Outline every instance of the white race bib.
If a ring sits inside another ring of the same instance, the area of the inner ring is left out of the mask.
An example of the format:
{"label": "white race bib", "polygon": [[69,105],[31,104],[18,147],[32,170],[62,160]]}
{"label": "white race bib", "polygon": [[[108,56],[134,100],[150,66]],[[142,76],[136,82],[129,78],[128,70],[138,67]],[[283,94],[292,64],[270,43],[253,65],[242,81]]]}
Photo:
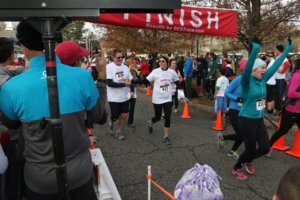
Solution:
{"label": "white race bib", "polygon": [[169,92],[169,84],[163,84],[165,85],[160,85],[160,92],[161,94],[165,94]]}
{"label": "white race bib", "polygon": [[212,69],[208,68],[208,72],[210,72],[210,70]]}
{"label": "white race bib", "polygon": [[118,81],[122,81],[124,78],[124,72],[123,71],[120,71],[116,72],[115,76]]}
{"label": "white race bib", "polygon": [[260,99],[256,101],[256,109],[259,111],[263,110],[264,108],[265,110],[265,99]]}

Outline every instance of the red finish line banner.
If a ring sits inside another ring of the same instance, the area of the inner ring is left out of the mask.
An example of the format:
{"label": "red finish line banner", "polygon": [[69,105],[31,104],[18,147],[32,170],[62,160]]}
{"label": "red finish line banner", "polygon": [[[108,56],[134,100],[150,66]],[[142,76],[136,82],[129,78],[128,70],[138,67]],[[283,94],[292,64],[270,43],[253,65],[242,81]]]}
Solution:
{"label": "red finish line banner", "polygon": [[233,37],[237,37],[237,11],[229,11],[213,9],[209,9],[188,7],[184,7],[181,9],[175,9],[174,13],[168,14],[138,14],[130,13],[116,14],[102,13],[97,21],[91,21],[97,23],[112,25],[133,27],[137,28],[167,31],[174,32],[180,32],[213,36]]}

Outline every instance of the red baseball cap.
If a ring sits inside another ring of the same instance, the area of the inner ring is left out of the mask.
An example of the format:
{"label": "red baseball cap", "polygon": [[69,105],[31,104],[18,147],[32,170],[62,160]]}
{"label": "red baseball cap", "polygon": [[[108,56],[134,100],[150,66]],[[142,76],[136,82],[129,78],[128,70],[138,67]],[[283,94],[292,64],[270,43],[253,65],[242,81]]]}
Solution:
{"label": "red baseball cap", "polygon": [[86,49],[80,47],[79,45],[72,41],[64,41],[56,46],[56,53],[57,55],[60,59],[63,64],[69,65],[73,65],[79,60],[83,57],[85,57],[89,55],[89,51]]}

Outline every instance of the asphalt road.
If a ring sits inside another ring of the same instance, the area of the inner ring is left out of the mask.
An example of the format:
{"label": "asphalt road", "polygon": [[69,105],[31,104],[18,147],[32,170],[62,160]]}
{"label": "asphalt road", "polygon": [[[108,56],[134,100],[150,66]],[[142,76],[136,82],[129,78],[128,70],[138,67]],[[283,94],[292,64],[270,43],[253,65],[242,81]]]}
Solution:
{"label": "asphalt road", "polygon": [[[227,151],[231,148],[232,142],[228,142],[225,148],[221,150],[217,149],[216,138],[217,133],[211,129],[215,116],[212,114],[190,108],[190,113],[193,119],[184,120],[180,118],[183,109],[180,106],[178,114],[172,114],[171,125],[171,133],[170,138],[173,142],[173,146],[167,146],[162,143],[163,132],[162,134],[163,120],[154,125],[154,132],[152,135],[148,133],[145,122],[153,116],[153,110],[151,99],[140,92],[138,95],[135,116],[135,121],[136,129],[126,128],[125,130],[126,140],[120,141],[109,135],[106,130],[107,126],[96,126],[93,133],[101,139],[97,146],[101,148],[111,173],[123,200],[143,200],[147,199],[147,181],[146,177],[148,164],[152,166],[152,173],[155,180],[173,194],[176,185],[186,170],[192,168],[195,163],[208,164],[222,177],[221,186],[222,191],[226,200],[252,200],[271,199],[283,174],[294,164],[300,162],[300,160],[287,155],[282,152],[274,151],[273,155],[273,159],[261,158],[254,161],[254,165],[256,170],[256,174],[249,177],[248,181],[241,181],[231,175],[231,170],[236,161],[232,158],[226,155]],[[152,200],[158,200],[168,199],[157,189],[152,186]],[[232,128],[230,126],[223,132],[228,133],[232,133]],[[292,144],[293,138],[288,136],[288,144]],[[238,151],[241,153],[244,148],[243,144]],[[273,130],[268,130],[269,134],[273,134]]]}

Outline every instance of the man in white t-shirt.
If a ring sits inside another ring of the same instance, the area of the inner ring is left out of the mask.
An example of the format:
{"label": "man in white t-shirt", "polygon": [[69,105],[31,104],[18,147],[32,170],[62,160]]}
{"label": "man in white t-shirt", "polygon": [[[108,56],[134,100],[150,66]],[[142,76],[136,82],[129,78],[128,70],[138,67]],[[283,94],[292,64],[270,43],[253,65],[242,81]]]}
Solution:
{"label": "man in white t-shirt", "polygon": [[113,62],[106,66],[107,90],[107,96],[110,107],[111,113],[111,117],[109,123],[109,132],[114,135],[114,122],[119,119],[119,123],[116,129],[115,134],[117,138],[121,140],[125,139],[123,132],[124,128],[127,118],[129,110],[129,99],[130,97],[128,88],[131,87],[131,92],[135,91],[133,85],[131,84],[132,76],[127,66],[122,63],[123,55],[120,49],[113,49]]}
{"label": "man in white t-shirt", "polygon": [[[276,111],[281,110],[281,105],[282,97],[284,92],[285,86],[285,82],[286,72],[288,69],[290,65],[290,64],[286,57],[282,64],[279,68],[277,72],[275,74],[276,83],[275,98],[275,109],[278,110]],[[279,57],[282,53],[284,49],[285,48],[281,45],[277,45],[276,48],[277,49],[276,56]]]}
{"label": "man in white t-shirt", "polygon": [[[267,106],[267,111],[269,114],[273,113],[274,105],[275,91],[276,87],[276,83],[275,74],[267,81],[267,94],[266,98]],[[274,57],[274,53],[272,52],[267,52],[266,57],[268,64],[267,69],[268,69],[272,66],[275,61]]]}

